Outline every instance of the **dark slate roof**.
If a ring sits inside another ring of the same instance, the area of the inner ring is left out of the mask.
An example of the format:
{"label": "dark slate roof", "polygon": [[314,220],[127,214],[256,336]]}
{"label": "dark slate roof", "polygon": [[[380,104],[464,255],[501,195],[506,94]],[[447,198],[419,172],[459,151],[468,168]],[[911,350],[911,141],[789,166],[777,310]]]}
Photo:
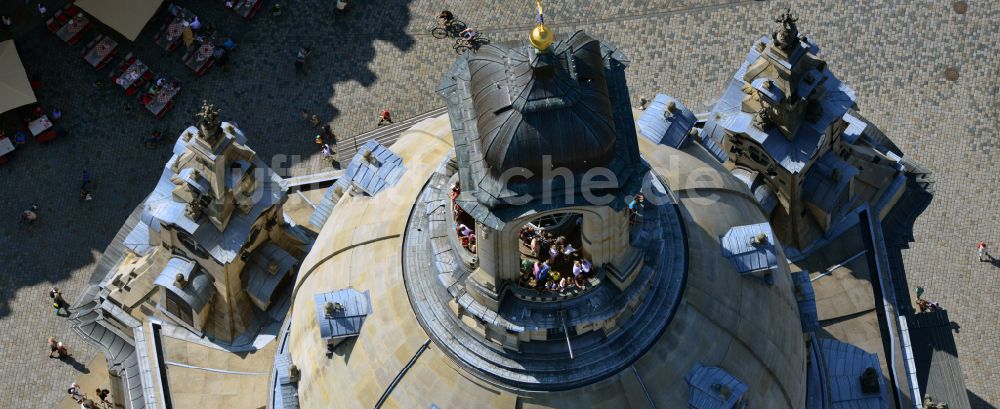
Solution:
{"label": "dark slate roof", "polygon": [[[730,260],[740,274],[746,274],[754,272],[769,270],[777,266],[777,259],[775,245],[776,238],[773,233],[770,224],[765,222],[757,224],[732,227],[727,232],[720,240],[722,247],[722,255]],[[767,237],[766,242],[759,245],[752,245],[749,241],[760,233],[764,233]]]}
{"label": "dark slate roof", "polygon": [[[341,195],[349,190],[353,184],[370,196],[374,196],[386,188],[396,184],[406,169],[401,158],[376,140],[371,139],[359,148],[357,153],[350,161],[342,176],[333,184],[327,188],[321,201],[315,208],[310,219],[310,224],[317,227],[322,227],[328,219]],[[371,150],[378,163],[369,165],[363,158],[363,153]],[[339,189],[343,193],[339,195],[335,192]]]}
{"label": "dark slate roof", "polygon": [[693,409],[730,409],[735,408],[737,403],[746,393],[749,389],[748,385],[719,367],[710,367],[704,366],[699,363],[695,363],[685,380],[690,386],[688,401],[688,406]]}
{"label": "dark slate roof", "polygon": [[[384,146],[373,139],[364,144],[357,155],[352,159],[338,183],[342,180],[359,188],[370,196],[374,196],[387,187],[395,185],[405,171],[401,158]],[[372,152],[377,161],[376,165],[364,161],[364,152]]]}
{"label": "dark slate roof", "polygon": [[794,292],[798,305],[801,325],[803,332],[811,332],[818,331],[820,327],[818,319],[818,312],[817,312],[815,292],[811,284],[808,271],[801,271],[791,274],[794,286]]}
{"label": "dark slate roof", "polygon": [[[166,288],[184,300],[195,312],[199,312],[210,303],[215,293],[214,280],[211,276],[203,271],[192,261],[177,257],[171,257],[162,271],[155,280],[153,284]],[[186,284],[181,288],[176,286],[176,274],[180,274],[185,278]]]}
{"label": "dark slate roof", "polygon": [[955,329],[946,310],[938,310],[934,312],[917,313],[907,317],[910,338],[913,351],[919,389],[923,393],[931,396],[935,402],[943,402],[948,404],[949,409],[967,409],[971,407],[961,368],[954,336]]}
{"label": "dark slate roof", "polygon": [[[733,77],[723,95],[713,107],[705,127],[705,132],[714,137],[716,142],[722,141],[724,130],[746,135],[761,145],[768,154],[785,169],[791,172],[800,172],[824,142],[825,131],[833,122],[842,117],[854,106],[855,96],[853,90],[843,84],[824,66],[811,86],[822,83],[827,92],[820,102],[823,114],[815,121],[802,121],[793,139],[786,138],[776,127],[770,127],[764,132],[751,125],[754,114],[742,112],[741,108],[744,95],[742,89],[745,84],[743,78],[748,67],[759,58],[760,54],[755,48],[751,48],[740,68]],[[808,96],[812,88],[796,90],[796,94],[802,97]],[[768,37],[762,37],[761,41],[770,44],[772,40]],[[776,92],[782,92],[775,87],[771,87]],[[795,86],[806,82],[800,80]],[[782,62],[787,65],[787,61]]]}
{"label": "dark slate roof", "polygon": [[[883,376],[877,354],[871,354],[853,345],[834,340],[834,339],[819,339],[823,357],[825,361],[826,373],[825,380],[830,393],[831,409],[887,409],[888,405],[884,394],[888,389]],[[864,394],[861,390],[860,376],[868,367],[875,368],[880,386],[880,393]]]}
{"label": "dark slate roof", "polygon": [[717,122],[710,119],[699,132],[697,141],[717,159],[721,163],[728,161],[728,155],[721,147],[722,141],[721,139],[723,134]]}
{"label": "dark slate roof", "polygon": [[281,394],[276,394],[275,401],[280,405],[272,409],[299,409],[299,404],[297,386],[297,382],[292,382],[289,380],[290,370],[292,363],[292,359],[290,353],[280,353],[275,356],[275,366],[278,388]]}
{"label": "dark slate roof", "polygon": [[341,182],[342,178],[330,186],[325,190],[324,195],[319,204],[315,207],[310,219],[310,224],[321,228],[329,217],[335,207],[336,203],[340,196],[336,194],[336,187],[340,185],[342,193],[347,190]]}
{"label": "dark slate roof", "polygon": [[[680,101],[670,96],[663,94],[657,94],[638,120],[638,126],[641,134],[656,143],[679,149],[685,145],[690,139],[689,133],[696,121],[695,115]],[[664,116],[670,102],[674,103],[676,107],[674,113]]]}
{"label": "dark slate roof", "polygon": [[[316,294],[314,298],[318,311],[317,317],[319,322],[321,337],[325,339],[357,336],[360,332],[365,319],[371,312],[371,304],[369,292],[361,293],[354,289],[349,288],[332,292]],[[340,303],[343,307],[342,311],[336,313],[332,316],[326,316],[324,306],[327,302]]]}
{"label": "dark slate roof", "polygon": [[[459,58],[444,79],[437,92],[447,100],[463,191],[472,194],[476,200],[493,208],[512,198],[543,191],[543,182],[554,182],[552,190],[564,189],[567,182],[563,177],[544,178],[543,168],[564,167],[578,174],[596,167],[605,167],[617,176],[618,183],[623,184],[646,169],[640,159],[624,71],[628,60],[611,45],[596,40],[580,31],[554,43],[547,53],[538,53],[527,44],[516,45],[490,44]],[[568,181],[578,186],[581,177]]]}
{"label": "dark slate roof", "polygon": [[811,166],[804,180],[802,188],[802,196],[805,201],[812,204],[829,213],[833,213],[836,209],[844,207],[849,199],[851,179],[859,173],[858,169],[852,166],[830,151],[825,154]]}
{"label": "dark slate roof", "polygon": [[[282,280],[292,272],[297,266],[297,260],[283,249],[272,242],[266,242],[252,252],[243,273],[247,293],[261,309],[266,309],[269,304],[275,290]],[[269,269],[272,262],[276,263],[277,269],[273,272]]]}

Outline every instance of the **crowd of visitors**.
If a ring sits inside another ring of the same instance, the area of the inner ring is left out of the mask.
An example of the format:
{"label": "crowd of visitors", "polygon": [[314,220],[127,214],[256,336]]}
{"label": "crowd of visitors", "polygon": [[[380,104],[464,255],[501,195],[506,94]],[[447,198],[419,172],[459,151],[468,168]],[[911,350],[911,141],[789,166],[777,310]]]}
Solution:
{"label": "crowd of visitors", "polygon": [[[580,250],[565,236],[555,237],[541,228],[529,224],[521,227],[518,233],[521,247],[528,250],[522,251],[518,286],[540,290],[559,292],[574,288],[584,288],[588,283],[587,279],[594,273],[592,262],[584,257]],[[477,253],[476,234],[474,228],[470,228],[474,221],[456,202],[461,192],[460,184],[456,181],[451,187],[449,194],[451,201],[454,220],[454,230],[463,248],[473,254]]]}
{"label": "crowd of visitors", "polygon": [[583,257],[580,251],[569,242],[566,236],[554,237],[540,228],[525,224],[519,231],[520,244],[528,249],[529,255],[522,254],[522,259],[518,284],[523,287],[559,292],[573,288],[584,288],[592,272],[592,262]]}

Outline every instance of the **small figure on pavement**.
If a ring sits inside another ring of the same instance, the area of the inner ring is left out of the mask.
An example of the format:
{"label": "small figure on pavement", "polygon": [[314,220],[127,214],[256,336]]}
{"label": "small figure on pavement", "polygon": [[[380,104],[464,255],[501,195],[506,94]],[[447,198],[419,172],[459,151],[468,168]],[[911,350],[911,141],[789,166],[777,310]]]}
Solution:
{"label": "small figure on pavement", "polygon": [[162,140],[162,133],[158,130],[154,130],[146,140],[145,142],[145,146],[150,149],[155,149]]}
{"label": "small figure on pavement", "polygon": [[983,241],[979,241],[976,246],[980,263],[981,262],[988,261],[987,258],[992,261],[993,257],[987,253],[987,244]]}
{"label": "small figure on pavement", "polygon": [[393,123],[391,117],[391,115],[388,109],[384,109],[379,116],[379,121],[377,125],[377,126],[381,126],[385,124],[386,123],[392,124]]}
{"label": "small figure on pavement", "polygon": [[301,47],[298,52],[296,56],[295,66],[298,72],[304,71],[304,66],[308,58],[312,51],[312,48],[308,47]]}
{"label": "small figure on pavement", "polygon": [[89,186],[92,181],[92,177],[88,170],[84,169],[81,174],[81,189],[85,189],[89,187]]}
{"label": "small figure on pavement", "polygon": [[328,144],[335,145],[337,143],[335,134],[332,130],[332,128],[329,124],[325,124],[322,129],[322,134]]}
{"label": "small figure on pavement", "polygon": [[42,3],[38,3],[37,8],[38,12],[43,16],[47,14],[47,9]]}
{"label": "small figure on pavement", "polygon": [[322,153],[322,158],[328,162],[332,162],[333,160],[333,152],[329,144],[323,144]]}
{"label": "small figure on pavement", "polygon": [[438,14],[438,19],[441,26],[447,27],[454,19],[453,13],[448,10],[443,10]]}
{"label": "small figure on pavement", "polygon": [[30,231],[33,226],[38,218],[38,212],[37,214],[39,208],[37,204],[33,204],[29,209],[24,211],[21,215],[22,223],[26,223]]}
{"label": "small figure on pavement", "polygon": [[49,295],[52,300],[53,304],[52,304],[55,309],[55,313],[57,316],[60,315],[60,310],[65,310],[68,316],[69,312],[68,308],[69,304],[64,298],[60,290],[56,287],[52,287],[50,290]]}
{"label": "small figure on pavement", "polygon": [[461,31],[459,35],[463,40],[467,41],[471,41],[477,38],[479,35],[478,31],[474,28],[468,27]]}
{"label": "small figure on pavement", "polygon": [[96,388],[95,394],[97,397],[101,402],[102,403],[106,405],[110,405],[110,401],[107,399],[111,392],[107,389]]}
{"label": "small figure on pavement", "polygon": [[68,346],[61,342],[57,342],[56,351],[58,355],[59,359],[64,359],[71,356],[71,355],[68,351]]}
{"label": "small figure on pavement", "polygon": [[319,126],[320,122],[321,122],[318,116],[314,114],[314,115],[311,116],[310,123],[312,124],[314,128]]}
{"label": "small figure on pavement", "polygon": [[647,105],[648,101],[646,98],[642,97],[639,102],[640,102],[639,110],[645,110]]}
{"label": "small figure on pavement", "polygon": [[6,15],[3,15],[2,17],[2,21],[4,26],[9,29],[12,25],[12,21],[11,18]]}
{"label": "small figure on pavement", "polygon": [[49,358],[53,358],[52,354],[58,352],[58,347],[59,343],[55,337],[49,337],[47,341],[48,346],[50,350],[50,351],[48,355]]}
{"label": "small figure on pavement", "polygon": [[75,402],[79,403],[83,403],[86,398],[86,396],[82,390],[79,384],[73,381],[67,391],[67,392]]}

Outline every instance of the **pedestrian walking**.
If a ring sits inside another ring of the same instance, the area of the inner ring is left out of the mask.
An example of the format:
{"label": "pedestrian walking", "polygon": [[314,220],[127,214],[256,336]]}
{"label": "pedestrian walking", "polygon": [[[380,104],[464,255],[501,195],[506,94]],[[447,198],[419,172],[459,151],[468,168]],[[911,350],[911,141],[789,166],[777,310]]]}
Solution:
{"label": "pedestrian walking", "polygon": [[81,409],[98,409],[95,402],[93,400],[89,399],[85,399],[81,402]]}
{"label": "pedestrian walking", "polygon": [[392,121],[390,111],[386,109],[382,111],[382,112],[379,116],[379,121],[377,125],[377,126],[381,126],[386,123],[392,124]]}
{"label": "pedestrian walking", "polygon": [[100,401],[102,403],[109,406],[111,405],[111,403],[108,399],[110,392],[108,389],[105,389],[97,388],[95,394],[96,396]]}
{"label": "pedestrian walking", "polygon": [[146,148],[151,149],[155,149],[162,140],[163,139],[161,131],[155,129],[146,139],[144,144]]}
{"label": "pedestrian walking", "polygon": [[64,359],[71,356],[71,355],[68,351],[68,346],[61,342],[57,342],[56,351],[58,355],[59,359]]}
{"label": "pedestrian walking", "polygon": [[91,183],[92,181],[92,176],[89,172],[88,170],[84,169],[81,174],[81,189],[87,189]]}
{"label": "pedestrian walking", "polygon": [[69,305],[64,298],[60,290],[56,287],[52,287],[50,290],[49,295],[52,300],[52,304],[55,309],[55,314],[58,316],[61,310],[65,310],[68,316],[69,312],[68,307]]}
{"label": "pedestrian walking", "polygon": [[70,386],[67,390],[67,392],[75,402],[82,404],[87,398],[80,385],[76,382],[72,382]]}
{"label": "pedestrian walking", "polygon": [[976,246],[980,263],[981,262],[988,261],[987,258],[991,260],[994,258],[988,254],[987,249],[987,244],[983,241],[979,241]]}
{"label": "pedestrian walking", "polygon": [[31,230],[38,218],[38,210],[39,208],[37,204],[33,204],[29,209],[24,211],[21,215],[21,219],[22,223],[26,224],[29,231]]}
{"label": "pedestrian walking", "polygon": [[48,355],[49,358],[53,358],[53,354],[57,352],[58,350],[59,343],[55,337],[49,337],[47,343],[50,350],[49,354]]}
{"label": "pedestrian walking", "polygon": [[640,103],[639,110],[645,110],[647,105],[648,101],[647,99],[643,97],[644,98],[640,98]]}
{"label": "pedestrian walking", "polygon": [[325,124],[322,129],[322,134],[327,143],[332,145],[336,145],[337,141],[336,140],[336,136],[329,124]]}
{"label": "pedestrian walking", "polygon": [[313,116],[312,114],[310,121],[314,128],[319,127],[320,122],[321,122],[318,116],[314,114]]}
{"label": "pedestrian walking", "polygon": [[309,121],[311,117],[309,113],[306,109],[304,109],[304,108],[300,110],[300,115],[301,115],[303,120],[308,121]]}
{"label": "pedestrian walking", "polygon": [[45,16],[47,13],[47,9],[42,3],[38,3],[37,8],[38,12],[43,16]]}
{"label": "pedestrian walking", "polygon": [[333,160],[333,152],[329,144],[323,144],[322,152],[322,156],[324,160],[328,162],[332,162]]}
{"label": "pedestrian walking", "polygon": [[11,18],[6,15],[3,15],[1,19],[5,28],[10,29],[12,25],[12,21]]}
{"label": "pedestrian walking", "polygon": [[308,58],[312,51],[312,48],[308,47],[301,47],[296,55],[296,59],[295,64],[297,71],[301,72],[304,70],[304,66]]}

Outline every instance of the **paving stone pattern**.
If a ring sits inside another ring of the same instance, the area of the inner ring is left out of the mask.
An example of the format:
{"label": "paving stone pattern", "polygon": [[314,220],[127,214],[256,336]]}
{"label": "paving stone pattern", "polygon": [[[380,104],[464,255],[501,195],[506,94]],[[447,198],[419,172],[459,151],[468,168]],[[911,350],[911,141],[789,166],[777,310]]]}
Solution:
{"label": "paving stone pattern", "polygon": [[[96,73],[80,56],[81,45],[67,46],[45,30],[33,7],[11,0],[0,3],[0,12],[14,16],[14,35],[28,73],[40,75],[47,86],[36,93],[41,103],[63,110],[61,124],[71,135],[46,146],[31,144],[0,170],[0,333],[5,337],[0,348],[0,407],[51,407],[78,373],[73,367],[44,357],[46,336],[66,338],[80,362],[88,362],[97,352],[72,335],[63,319],[53,317],[45,291],[58,284],[71,299],[81,292],[96,258],[135,205],[153,188],[170,149],[146,150],[139,141],[155,128],[174,138],[189,122],[203,98],[221,106],[224,119],[237,121],[250,138],[250,145],[280,172],[299,175],[325,166],[312,139],[316,131],[298,115],[302,107],[330,122],[344,144],[354,135],[374,128],[377,113],[387,107],[400,120],[444,105],[433,92],[455,57],[449,40],[435,40],[427,33],[437,12],[446,7],[496,41],[524,39],[534,20],[532,2],[396,0],[358,0],[348,15],[336,15],[329,0],[288,0],[284,15],[274,18],[264,10],[249,23],[223,8],[221,1],[177,0],[239,43],[228,72],[215,67],[198,79],[180,62],[180,51],[165,53],[151,41],[164,16],[162,9],[136,41],[125,46],[157,71],[174,76],[185,82],[174,109],[158,122],[113,84],[98,90],[92,82],[107,77],[109,68]],[[1000,198],[994,189],[1000,179],[994,159],[1000,153],[998,87],[1000,1],[968,0],[968,12],[957,15],[948,1],[888,0],[857,2],[811,0],[792,1],[801,31],[821,44],[821,54],[842,80],[857,91],[860,111],[887,133],[907,155],[935,172],[936,198],[915,225],[915,243],[904,253],[910,284],[927,289],[925,297],[943,304],[959,327],[956,338],[973,407],[984,408],[1000,405],[1000,360],[997,320],[991,307],[1000,296],[1000,264],[976,262],[974,243],[987,239],[1000,255]],[[633,100],[666,91],[697,111],[717,97],[755,39],[774,28],[773,18],[786,2],[707,0],[656,0],[584,1],[548,0],[545,18],[557,32],[585,29],[616,44],[633,62],[627,72]],[[34,202],[41,204],[40,222],[30,233],[17,226],[17,214]],[[85,168],[94,175],[94,202],[80,203],[77,198],[80,171]],[[293,56],[300,45],[315,47],[305,74],[295,74]],[[958,68],[958,81],[944,80],[945,69]],[[45,0],[51,11],[65,2]]]}

